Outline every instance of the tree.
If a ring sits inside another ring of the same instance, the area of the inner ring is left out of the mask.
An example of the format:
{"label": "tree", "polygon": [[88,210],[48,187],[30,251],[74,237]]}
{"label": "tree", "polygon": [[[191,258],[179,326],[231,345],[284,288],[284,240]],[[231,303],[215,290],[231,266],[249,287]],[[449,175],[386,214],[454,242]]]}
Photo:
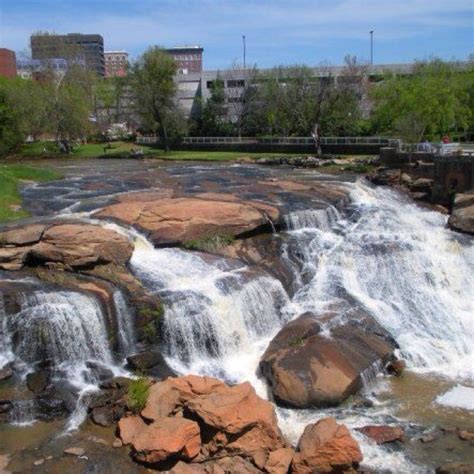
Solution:
{"label": "tree", "polygon": [[412,144],[420,142],[424,136],[433,139],[437,139],[443,135],[454,131],[468,129],[473,113],[469,106],[469,87],[472,87],[472,75],[470,80],[465,71],[461,71],[459,65],[445,62],[436,58],[429,61],[417,62],[413,67],[411,74],[403,75],[385,74],[384,81],[374,88],[373,95],[375,105],[373,115],[373,121],[377,129],[381,132],[387,132],[396,133],[408,143]]}
{"label": "tree", "polygon": [[137,110],[142,119],[144,126],[160,136],[165,152],[170,150],[170,136],[180,131],[175,127],[183,122],[175,102],[176,88],[174,77],[176,70],[176,64],[172,57],[159,47],[155,46],[148,49],[139,59],[133,69],[132,85],[134,89]]}

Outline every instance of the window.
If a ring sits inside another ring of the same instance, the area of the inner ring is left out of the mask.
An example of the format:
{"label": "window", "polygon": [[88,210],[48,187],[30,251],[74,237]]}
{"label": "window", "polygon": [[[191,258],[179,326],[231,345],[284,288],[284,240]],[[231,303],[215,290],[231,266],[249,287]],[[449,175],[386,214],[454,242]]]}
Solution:
{"label": "window", "polygon": [[234,88],[245,87],[245,80],[228,80],[227,83],[227,87],[230,88]]}

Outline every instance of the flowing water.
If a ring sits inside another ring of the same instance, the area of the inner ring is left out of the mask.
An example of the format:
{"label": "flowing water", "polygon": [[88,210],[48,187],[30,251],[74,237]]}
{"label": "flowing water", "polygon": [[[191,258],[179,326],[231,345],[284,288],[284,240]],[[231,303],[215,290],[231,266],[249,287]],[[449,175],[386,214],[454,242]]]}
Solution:
{"label": "flowing water", "polygon": [[[350,201],[340,208],[314,201],[296,201],[288,207],[281,258],[295,275],[290,298],[278,280],[267,273],[234,260],[178,249],[156,249],[135,231],[120,228],[114,224],[102,223],[127,235],[136,243],[130,266],[144,284],[163,299],[165,305],[163,350],[170,365],[179,372],[216,376],[229,382],[251,381],[261,396],[268,396],[266,385],[258,375],[259,359],[276,332],[293,318],[306,311],[320,312],[338,305],[341,321],[352,316],[352,310],[357,307],[369,314],[394,337],[400,347],[399,356],[407,361],[408,369],[406,378],[393,380],[380,376],[381,366],[377,362],[362,374],[365,396],[372,400],[374,407],[361,409],[348,404],[328,410],[305,410],[277,409],[280,425],[290,440],[296,442],[307,424],[331,415],[352,428],[369,424],[403,424],[409,428],[420,423],[425,427],[451,419],[466,420],[472,415],[472,405],[465,400],[474,392],[474,315],[473,286],[474,254],[471,238],[446,230],[446,216],[419,207],[392,190],[358,182],[342,184],[350,191]],[[97,300],[75,292],[34,290],[24,294],[19,312],[6,318],[3,302],[0,297],[0,367],[15,358],[28,366],[45,357],[52,358],[70,381],[75,381],[83,395],[97,388],[96,381],[84,367],[91,360],[118,371],[119,367],[108,345],[107,331]],[[434,464],[444,460],[442,453],[433,453],[433,459],[421,459],[408,444],[404,450],[377,446],[355,430],[354,435],[361,443],[366,465],[377,472],[432,472]],[[120,358],[135,350],[135,337],[129,309],[118,291],[114,296],[117,318]],[[75,191],[81,184],[75,182],[72,194],[64,186],[64,203],[56,209],[79,210],[87,212],[94,207],[92,201],[83,206],[75,205]],[[172,171],[184,183],[187,179],[192,189],[201,187],[191,166]],[[85,417],[85,405],[79,403],[68,427],[76,428]],[[234,168],[238,181],[234,189],[241,189],[242,178],[251,175],[247,168]],[[206,181],[208,168],[199,166],[199,179]],[[148,178],[144,174],[134,189],[140,189]],[[110,194],[124,189],[121,181]],[[44,213],[47,206],[42,202],[37,212]],[[330,338],[330,324],[322,330]],[[220,174],[222,185],[232,187]],[[35,199],[35,190],[31,188],[31,201]],[[108,192],[99,192],[109,200]]]}

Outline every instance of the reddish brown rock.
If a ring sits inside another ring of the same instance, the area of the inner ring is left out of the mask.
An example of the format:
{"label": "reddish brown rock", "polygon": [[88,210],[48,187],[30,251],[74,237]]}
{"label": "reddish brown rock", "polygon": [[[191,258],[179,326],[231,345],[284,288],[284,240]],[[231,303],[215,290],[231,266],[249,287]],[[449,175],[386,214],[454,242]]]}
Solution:
{"label": "reddish brown rock", "polygon": [[29,263],[49,265],[60,265],[73,268],[90,266],[109,263],[124,264],[130,259],[133,251],[133,246],[126,237],[114,231],[94,225],[79,223],[53,225],[49,227],[35,225],[0,233],[0,268],[7,270],[17,270]]}
{"label": "reddish brown rock", "polygon": [[388,373],[398,376],[402,375],[406,367],[406,363],[405,361],[400,359],[397,359],[392,361],[387,365],[386,369]]}
{"label": "reddish brown rock", "polygon": [[270,453],[267,461],[263,469],[270,474],[284,474],[288,472],[290,466],[295,453],[292,448],[281,448]]}
{"label": "reddish brown rock", "polygon": [[403,441],[404,431],[401,427],[393,427],[381,425],[368,425],[360,428],[356,428],[356,430],[375,441],[378,445],[397,441]]}
{"label": "reddish brown rock", "polygon": [[340,472],[347,469],[356,468],[363,458],[359,445],[352,437],[346,426],[340,425],[332,418],[325,418],[314,424],[310,424],[305,428],[304,432],[299,441],[297,452],[293,459],[291,473],[296,474],[322,473],[329,472]]}
{"label": "reddish brown rock", "polygon": [[152,241],[158,245],[174,245],[216,234],[225,234],[236,236],[247,232],[261,230],[269,226],[269,220],[277,220],[279,216],[278,208],[257,202],[245,201],[238,202],[210,200],[194,198],[177,198],[151,201],[124,202],[108,206],[93,215],[99,218],[113,219],[128,225],[132,225],[148,233]]}
{"label": "reddish brown rock", "polygon": [[474,235],[474,191],[462,194],[458,194],[453,205],[452,213],[448,220],[448,225],[451,229],[469,234]]}
{"label": "reddish brown rock", "polygon": [[119,421],[118,426],[120,438],[123,444],[131,444],[139,433],[143,431],[147,426],[143,420],[138,416],[129,416],[123,418]]}
{"label": "reddish brown rock", "polygon": [[284,404],[302,408],[314,406],[333,406],[342,403],[348,396],[357,392],[362,383],[361,374],[378,361],[387,362],[396,346],[390,336],[370,317],[363,313],[353,315],[353,319],[334,326],[331,330],[331,338],[320,335],[320,323],[328,323],[339,316],[338,311],[329,311],[321,315],[307,313],[292,321],[277,334],[262,357],[260,364],[263,373],[269,382],[276,400]]}
{"label": "reddish brown rock", "polygon": [[199,425],[194,421],[183,418],[174,418],[167,417],[158,419],[143,429],[134,437],[131,443],[133,450],[133,454],[134,458],[140,461],[150,463],[155,463],[166,460],[171,457],[186,460],[190,460],[196,457],[200,451],[201,443],[201,439]]}

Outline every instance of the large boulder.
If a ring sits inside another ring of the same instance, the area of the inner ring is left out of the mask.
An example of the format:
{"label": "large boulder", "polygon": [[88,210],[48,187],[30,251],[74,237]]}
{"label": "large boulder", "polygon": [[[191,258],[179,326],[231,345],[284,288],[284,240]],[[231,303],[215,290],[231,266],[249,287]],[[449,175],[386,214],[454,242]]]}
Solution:
{"label": "large boulder", "polygon": [[64,223],[48,226],[32,225],[0,233],[0,269],[11,270],[19,270],[25,265],[59,265],[71,268],[91,267],[97,264],[105,264],[109,263],[122,264],[127,263],[133,252],[133,246],[126,237],[112,230],[89,224],[79,223]]}
{"label": "large boulder", "polygon": [[455,199],[451,216],[449,218],[448,223],[449,227],[455,230],[469,234],[474,235],[474,192],[469,192],[471,193],[458,194]]}
{"label": "large boulder", "polygon": [[193,198],[176,198],[174,199],[162,199],[147,201],[140,201],[122,202],[108,206],[93,215],[96,217],[115,220],[124,224],[134,226],[147,233],[156,245],[177,245],[185,243],[191,240],[199,239],[221,234],[233,236],[270,229],[270,221],[276,221],[279,217],[279,210],[272,206],[258,202],[250,201],[236,201]]}
{"label": "large boulder", "polygon": [[[357,392],[362,386],[362,374],[379,361],[384,364],[391,358],[396,345],[395,341],[368,315],[357,311],[348,319],[340,321],[341,315],[336,311],[329,311],[322,315],[306,313],[291,322],[279,332],[271,342],[261,359],[260,366],[262,372],[269,382],[276,400],[282,404],[302,408],[332,406],[342,403],[348,396]],[[329,328],[330,335],[322,331],[322,327]]]}
{"label": "large boulder", "polygon": [[[124,444],[131,444],[133,458],[148,463],[158,463],[173,459],[191,460],[201,463],[226,457],[242,457],[261,470],[269,462],[269,468],[290,463],[289,453],[280,450],[288,447],[278,427],[275,412],[271,403],[258,397],[253,387],[247,382],[230,387],[216,378],[191,376],[173,378],[151,385],[147,402],[140,416],[124,418],[119,422],[120,436]],[[183,425],[177,433],[177,420]]]}
{"label": "large boulder", "polygon": [[314,424],[311,424],[306,427],[299,441],[297,451],[293,459],[291,472],[294,474],[301,474],[339,472],[344,472],[351,469],[357,468],[363,457],[359,446],[356,440],[354,440],[346,426],[340,425],[332,418],[325,418]]}

